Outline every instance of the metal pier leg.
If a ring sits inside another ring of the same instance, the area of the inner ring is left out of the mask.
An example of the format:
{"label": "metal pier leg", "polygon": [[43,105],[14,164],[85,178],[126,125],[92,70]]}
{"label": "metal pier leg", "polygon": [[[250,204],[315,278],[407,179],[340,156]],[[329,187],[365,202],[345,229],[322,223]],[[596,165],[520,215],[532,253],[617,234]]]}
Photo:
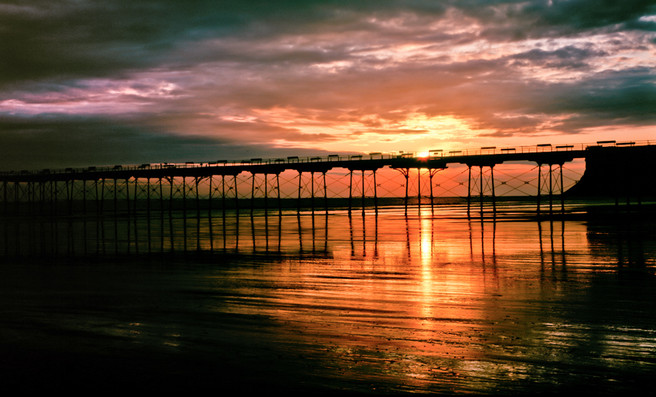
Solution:
{"label": "metal pier leg", "polygon": [[311,174],[311,209],[313,214],[314,214],[315,206],[315,202],[314,187],[314,171],[313,171],[309,174]]}
{"label": "metal pier leg", "polygon": [[200,180],[203,178],[199,177],[195,177],[195,193],[196,211],[198,220],[200,220],[200,203],[199,190],[199,186]]}
{"label": "metal pier leg", "polygon": [[[129,217],[131,210],[129,186],[129,178],[128,178],[124,181],[126,181],[126,193],[127,211]],[[128,223],[129,225],[129,222]]]}
{"label": "metal pier leg", "polygon": [[480,189],[479,193],[480,199],[480,207],[481,217],[483,214],[483,199],[484,195],[483,176],[483,166],[479,166],[479,183]]}
{"label": "metal pier leg", "polygon": [[470,214],[471,200],[471,167],[472,166],[468,165],[468,186],[467,205],[467,210],[468,218]]}
{"label": "metal pier leg", "polygon": [[131,207],[130,200],[129,181],[129,177],[126,180],[126,191],[127,215],[126,219],[127,233],[127,239],[126,243],[127,247],[127,252],[130,253],[130,244],[131,236],[130,219]]}
{"label": "metal pier leg", "polygon": [[418,206],[418,210],[420,213],[421,203],[421,168],[417,168],[418,173],[417,174],[417,193],[418,203],[417,201]]}
{"label": "metal pier leg", "polygon": [[173,203],[174,193],[174,176],[170,176],[172,177],[167,178],[169,182],[169,209],[168,207],[169,213],[169,220],[173,219],[172,218]]}
{"label": "metal pier leg", "polygon": [[430,167],[428,170],[429,174],[430,194],[430,200],[431,210],[431,214],[434,214],[434,202],[433,185],[433,181],[434,173],[432,169]]}
{"label": "metal pier leg", "polygon": [[[82,211],[85,218],[86,218],[86,214],[87,210],[86,205],[86,179],[83,179],[82,182],[83,196],[82,198],[83,202],[83,206]],[[86,243],[86,238],[85,241]]]}
{"label": "metal pier leg", "polygon": [[405,215],[407,215],[408,206],[409,194],[409,167],[404,174],[406,180],[405,183],[405,204],[404,202],[405,210]]}
{"label": "metal pier leg", "polygon": [[328,199],[327,188],[326,175],[326,171],[322,172],[323,183],[324,193],[324,204],[326,215],[328,212]]}
{"label": "metal pier leg", "polygon": [[[73,194],[73,186],[74,180],[66,180],[66,190],[68,205],[68,214],[72,216],[73,208],[72,210]],[[70,181],[70,186],[69,184]]]}
{"label": "metal pier leg", "polygon": [[364,216],[365,210],[365,172],[363,169],[361,172],[361,183],[362,203],[362,212]]}
{"label": "metal pier leg", "polygon": [[187,189],[186,180],[186,176],[183,176],[182,185],[182,226],[183,252],[187,252],[187,218],[186,197]]}
{"label": "metal pier leg", "polygon": [[162,181],[162,177],[160,177],[158,178],[159,196],[160,212],[164,213],[163,212],[163,194]]}
{"label": "metal pier leg", "polygon": [[298,213],[300,213],[301,207],[301,202],[302,182],[302,172],[300,171],[298,171],[299,175],[298,176],[298,188],[297,207]]}
{"label": "metal pier leg", "polygon": [[135,215],[136,216],[137,211],[137,207],[138,189],[138,179],[136,176],[135,178],[134,194],[133,205],[134,203],[133,207]]}
{"label": "metal pier leg", "polygon": [[348,207],[349,213],[351,212],[352,208],[352,197],[353,177],[353,171],[351,170],[349,170],[349,194]]}
{"label": "metal pier leg", "polygon": [[210,175],[208,185],[209,183],[208,206],[208,228],[210,248],[210,252],[214,252],[213,240],[212,217],[212,202],[213,188],[214,190],[213,183],[213,175]]}
{"label": "metal pier leg", "polygon": [[196,222],[197,250],[199,251],[201,250],[200,237],[200,224],[201,220],[200,211],[200,206],[199,187],[199,183],[202,177],[195,177],[195,191],[196,213],[197,217],[196,218]]}
{"label": "metal pier leg", "polygon": [[541,174],[542,164],[538,164],[538,169],[537,190],[537,213],[539,216],[541,208]]}
{"label": "metal pier leg", "polygon": [[494,175],[493,171],[494,165],[490,166],[491,186],[492,195],[493,209],[493,213],[496,214],[496,201],[495,188]]}
{"label": "metal pier leg", "polygon": [[95,197],[94,197],[96,217],[96,237],[95,235],[96,243],[96,254],[100,254],[100,238],[101,216],[99,201],[98,184],[98,179],[94,179],[94,187]]}
{"label": "metal pier leg", "polygon": [[98,179],[96,179],[94,180],[95,202],[95,209],[98,216],[99,206],[98,186]]}
{"label": "metal pier leg", "polygon": [[147,181],[146,185],[147,189],[146,206],[147,230],[147,240],[148,252],[151,253],[151,192],[150,177],[147,177]]}
{"label": "metal pier leg", "polygon": [[565,209],[564,204],[564,194],[563,175],[563,165],[561,164],[559,164],[560,176],[560,191],[561,207],[561,211],[563,214]]}
{"label": "metal pier leg", "polygon": [[268,213],[268,174],[265,173],[264,176],[264,204],[265,214]]}
{"label": "metal pier leg", "polygon": [[374,200],[375,212],[377,215],[378,211],[378,205],[377,188],[376,175],[376,171],[374,168],[373,172],[373,176],[374,192]]}
{"label": "metal pier leg", "polygon": [[86,187],[86,179],[83,179],[82,182],[83,196],[82,201],[83,199],[83,235],[84,233],[83,240],[83,251],[85,255],[88,253],[88,249],[87,226],[87,207],[86,200],[87,202]]}
{"label": "metal pier leg", "polygon": [[552,164],[549,164],[549,210],[551,214],[553,211],[553,190],[552,171]]}
{"label": "metal pier leg", "polygon": [[139,186],[139,179],[135,177],[134,180],[134,193],[133,205],[132,207],[134,211],[135,217],[137,213],[137,193]]}
{"label": "metal pier leg", "polygon": [[281,195],[280,188],[279,173],[277,173],[276,176],[276,180],[277,188],[276,186],[277,192],[277,197],[279,213],[280,217],[282,214],[282,210]]}
{"label": "metal pier leg", "polygon": [[251,206],[250,211],[251,209],[251,215],[253,215],[255,199],[255,173],[251,173]]}
{"label": "metal pier leg", "polygon": [[225,220],[226,208],[226,202],[225,183],[225,175],[221,175],[222,193],[222,216]]}
{"label": "metal pier leg", "polygon": [[160,247],[161,251],[159,252],[164,252],[164,217],[163,198],[163,194],[162,177],[158,177],[159,198],[159,202],[160,208],[159,206],[160,216]]}
{"label": "metal pier leg", "polygon": [[[209,178],[209,186],[208,205],[208,215],[211,220],[212,201],[213,185],[213,175],[210,175]],[[211,227],[211,222],[210,225]]]}
{"label": "metal pier leg", "polygon": [[55,216],[57,212],[56,208],[57,204],[57,187],[56,183],[58,183],[54,180],[51,180],[50,185],[50,191],[51,211],[51,215]]}
{"label": "metal pier leg", "polygon": [[237,175],[235,175],[234,174],[233,179],[235,194],[235,207],[238,215],[239,210],[238,193]]}
{"label": "metal pier leg", "polygon": [[138,254],[139,252],[139,246],[138,229],[137,221],[138,207],[137,209],[138,203],[138,178],[136,177],[135,176],[134,194],[133,205],[134,217],[133,215],[134,233],[135,250]]}

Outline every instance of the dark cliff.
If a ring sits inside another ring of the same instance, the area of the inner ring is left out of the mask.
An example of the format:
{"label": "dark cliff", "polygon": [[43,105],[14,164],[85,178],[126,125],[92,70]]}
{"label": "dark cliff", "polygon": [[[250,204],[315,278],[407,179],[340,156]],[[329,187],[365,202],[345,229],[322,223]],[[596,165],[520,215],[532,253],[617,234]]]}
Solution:
{"label": "dark cliff", "polygon": [[590,147],[586,149],[586,169],[580,181],[566,192],[566,196],[575,197],[626,198],[636,199],[641,198],[656,198],[656,146],[636,146],[634,147]]}

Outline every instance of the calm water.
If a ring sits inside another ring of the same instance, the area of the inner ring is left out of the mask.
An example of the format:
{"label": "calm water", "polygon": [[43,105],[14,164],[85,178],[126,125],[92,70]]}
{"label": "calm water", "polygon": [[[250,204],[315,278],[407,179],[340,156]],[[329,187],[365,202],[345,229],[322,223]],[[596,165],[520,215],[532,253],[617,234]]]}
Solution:
{"label": "calm water", "polygon": [[567,207],[568,217],[533,217],[528,203],[501,203],[501,215],[467,218],[465,205],[409,210],[389,207],[374,211],[294,212],[223,212],[158,213],[136,217],[3,219],[0,242],[1,377],[4,384],[18,384],[26,389],[60,387],[197,389],[210,384],[217,391],[270,390],[330,392],[338,391],[392,393],[501,394],[524,392],[555,392],[572,389],[601,393],[635,392],[650,393],[656,371],[656,224],[653,217],[583,206]]}

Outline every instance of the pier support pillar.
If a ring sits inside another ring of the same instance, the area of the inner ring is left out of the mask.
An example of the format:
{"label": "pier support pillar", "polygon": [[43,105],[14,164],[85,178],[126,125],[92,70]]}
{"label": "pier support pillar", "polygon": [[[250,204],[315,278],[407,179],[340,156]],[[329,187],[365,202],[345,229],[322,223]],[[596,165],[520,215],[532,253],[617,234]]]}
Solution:
{"label": "pier support pillar", "polygon": [[266,172],[264,175],[264,205],[265,215],[268,211],[268,175]]}
{"label": "pier support pillar", "polygon": [[561,211],[563,214],[565,210],[564,203],[564,193],[563,174],[563,163],[559,164],[560,178],[560,191],[561,207]]}
{"label": "pier support pillar", "polygon": [[540,215],[541,209],[541,192],[542,188],[541,183],[541,176],[542,164],[538,162],[538,167],[537,188],[537,194],[536,198],[537,202],[537,214]]}
{"label": "pier support pillar", "polygon": [[417,196],[418,200],[417,204],[418,206],[418,210],[420,213],[421,203],[421,168],[417,168]]}
{"label": "pier support pillar", "polygon": [[407,167],[403,173],[405,177],[405,200],[404,204],[405,208],[405,214],[407,215],[408,206],[409,194],[409,170]]}
{"label": "pier support pillar", "polygon": [[253,215],[255,199],[255,173],[251,172],[251,205],[250,212],[251,210],[251,215]]}
{"label": "pier support pillar", "polygon": [[314,188],[315,182],[315,178],[314,176],[315,172],[313,171],[310,172],[311,178],[311,209],[313,214],[314,214],[315,208],[315,192]]}
{"label": "pier support pillar", "polygon": [[239,212],[239,208],[238,191],[237,175],[235,174],[233,177],[233,185],[235,193],[235,206],[237,213]]}
{"label": "pier support pillar", "polygon": [[483,213],[483,200],[484,196],[483,175],[483,166],[479,166],[479,193],[480,207],[481,217]]}
{"label": "pier support pillar", "polygon": [[468,185],[467,204],[467,213],[468,217],[470,216],[471,202],[471,165],[468,165]]}
{"label": "pier support pillar", "polygon": [[279,213],[280,217],[282,215],[282,211],[281,194],[280,188],[279,173],[276,173],[276,183],[277,197]]}
{"label": "pier support pillar", "polygon": [[496,194],[495,189],[494,172],[494,165],[490,165],[490,173],[491,191],[493,208],[493,212],[496,216]]}
{"label": "pier support pillar", "polygon": [[361,172],[361,179],[362,207],[362,212],[364,216],[365,210],[365,172],[363,169]]}
{"label": "pier support pillar", "polygon": [[300,214],[301,208],[302,188],[302,171],[298,171],[298,188],[297,205],[297,209],[299,214]]}
{"label": "pier support pillar", "polygon": [[352,208],[352,201],[353,181],[353,170],[349,170],[349,190],[348,209],[349,213],[351,212]]}
{"label": "pier support pillar", "polygon": [[323,171],[322,174],[323,181],[324,197],[324,202],[325,212],[327,215],[328,211],[328,197],[327,186],[326,175],[326,171]]}
{"label": "pier support pillar", "polygon": [[376,171],[374,168],[373,172],[373,176],[374,194],[374,204],[376,215],[378,212],[378,206],[377,187],[376,175]]}

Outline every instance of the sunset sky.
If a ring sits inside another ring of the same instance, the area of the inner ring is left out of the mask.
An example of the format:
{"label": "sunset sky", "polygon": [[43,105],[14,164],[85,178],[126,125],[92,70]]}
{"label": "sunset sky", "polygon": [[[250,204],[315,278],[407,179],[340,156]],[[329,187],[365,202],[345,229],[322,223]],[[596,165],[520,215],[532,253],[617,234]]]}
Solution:
{"label": "sunset sky", "polygon": [[604,139],[629,140],[656,140],[656,1],[630,0],[553,0],[275,1],[233,0],[187,2],[170,0],[104,1],[11,0],[0,3],[0,169],[36,168],[172,161],[200,161],[346,152],[451,150],[491,145],[502,146],[593,142]]}

